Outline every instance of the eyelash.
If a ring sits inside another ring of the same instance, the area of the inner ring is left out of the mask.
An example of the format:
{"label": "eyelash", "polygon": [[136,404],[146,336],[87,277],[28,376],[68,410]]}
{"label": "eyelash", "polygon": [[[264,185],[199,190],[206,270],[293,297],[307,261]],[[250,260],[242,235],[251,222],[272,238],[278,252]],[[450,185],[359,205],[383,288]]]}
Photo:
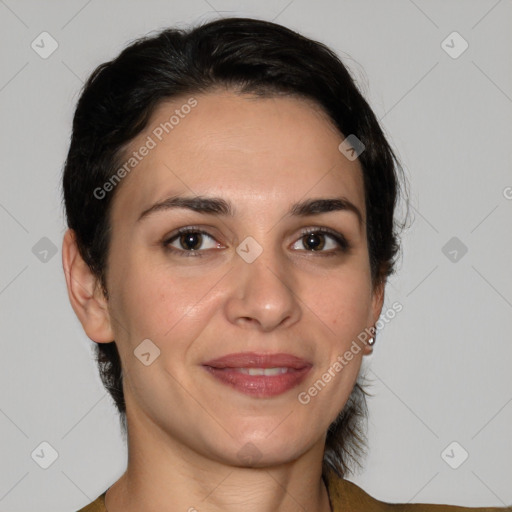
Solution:
{"label": "eyelash", "polygon": [[[325,257],[336,256],[339,252],[348,253],[351,248],[351,245],[344,235],[326,227],[319,227],[317,228],[305,228],[301,230],[301,235],[298,240],[309,234],[321,234],[330,236],[339,246],[339,248],[335,250],[325,251],[314,251],[310,250],[306,252],[316,253],[320,256]],[[209,233],[199,228],[192,226],[179,229],[169,237],[166,237],[162,242],[162,244],[166,250],[184,257],[203,257],[204,250],[189,250],[177,249],[168,245],[177,239],[183,234],[192,233],[205,235],[215,240],[215,238]]]}

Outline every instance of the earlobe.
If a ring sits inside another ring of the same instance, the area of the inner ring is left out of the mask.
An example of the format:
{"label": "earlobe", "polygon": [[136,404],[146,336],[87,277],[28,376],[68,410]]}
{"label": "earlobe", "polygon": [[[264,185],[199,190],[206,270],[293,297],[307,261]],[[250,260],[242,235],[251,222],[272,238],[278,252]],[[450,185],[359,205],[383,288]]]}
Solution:
{"label": "earlobe", "polygon": [[372,338],[370,336],[367,341],[364,343],[363,344],[363,356],[367,355],[371,355],[373,352],[373,344],[369,344],[368,341],[371,341]]}
{"label": "earlobe", "polygon": [[107,301],[99,284],[98,279],[93,273],[80,254],[76,242],[74,230],[68,229],[64,235],[62,249],[62,261],[70,303],[88,337],[92,340],[99,343],[108,343],[114,341],[114,336],[111,324]]}
{"label": "earlobe", "polygon": [[385,293],[385,287],[386,281],[382,279],[376,286],[373,295],[373,312],[372,325],[376,324],[381,314],[383,306]]}
{"label": "earlobe", "polygon": [[373,338],[372,344],[366,343],[364,344],[363,353],[365,355],[369,355],[373,353],[373,345],[375,342],[376,324],[381,314],[384,301],[385,287],[385,280],[378,283],[374,289],[372,293],[372,309],[370,321],[370,326],[366,329],[375,334],[371,337]]}

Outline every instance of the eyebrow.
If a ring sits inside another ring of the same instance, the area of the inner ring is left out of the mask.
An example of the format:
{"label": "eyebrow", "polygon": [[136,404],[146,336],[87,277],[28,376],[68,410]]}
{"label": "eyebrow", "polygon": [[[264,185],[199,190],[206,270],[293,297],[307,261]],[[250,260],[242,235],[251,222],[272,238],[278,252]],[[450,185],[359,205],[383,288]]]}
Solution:
{"label": "eyebrow", "polygon": [[[138,222],[152,214],[159,211],[182,208],[191,210],[195,212],[216,215],[233,217],[235,214],[235,209],[231,203],[219,197],[195,196],[196,197],[177,196],[173,196],[154,204],[142,212],[138,218]],[[362,213],[354,204],[344,197],[337,198],[326,198],[308,199],[292,204],[288,212],[289,215],[303,217],[337,211],[344,211],[351,212],[357,216],[360,228],[363,223]]]}

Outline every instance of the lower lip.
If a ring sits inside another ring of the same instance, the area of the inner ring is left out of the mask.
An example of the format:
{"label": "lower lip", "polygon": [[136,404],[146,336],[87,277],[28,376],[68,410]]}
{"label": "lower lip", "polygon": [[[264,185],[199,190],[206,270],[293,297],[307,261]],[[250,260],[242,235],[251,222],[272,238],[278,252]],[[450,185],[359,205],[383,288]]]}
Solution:
{"label": "lower lip", "polygon": [[302,382],[311,368],[310,365],[301,369],[291,369],[286,373],[272,376],[258,375],[251,376],[240,372],[232,368],[222,368],[222,369],[205,366],[204,368],[214,377],[221,382],[245,394],[261,398],[277,396],[293,388]]}

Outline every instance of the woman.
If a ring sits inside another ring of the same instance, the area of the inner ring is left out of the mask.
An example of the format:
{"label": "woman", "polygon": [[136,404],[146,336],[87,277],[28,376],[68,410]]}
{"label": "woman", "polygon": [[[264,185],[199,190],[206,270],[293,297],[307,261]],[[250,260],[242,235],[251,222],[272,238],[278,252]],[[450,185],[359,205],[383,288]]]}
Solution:
{"label": "woman", "polygon": [[[387,510],[391,505],[380,502],[343,478],[363,449],[364,390],[357,381],[363,356],[372,352],[377,320],[383,311],[384,290],[398,251],[398,224],[393,216],[399,193],[399,167],[374,115],[337,57],[326,47],[273,23],[244,19],[224,19],[187,31],[168,30],[133,43],[114,60],[99,67],[88,80],[77,106],[63,183],[68,225],[63,244],[63,260],[70,301],[88,336],[97,343],[100,374],[119,411],[128,440],[129,465],[123,476],[83,512],[200,511]],[[438,510],[432,505],[395,505],[416,510]]]}

